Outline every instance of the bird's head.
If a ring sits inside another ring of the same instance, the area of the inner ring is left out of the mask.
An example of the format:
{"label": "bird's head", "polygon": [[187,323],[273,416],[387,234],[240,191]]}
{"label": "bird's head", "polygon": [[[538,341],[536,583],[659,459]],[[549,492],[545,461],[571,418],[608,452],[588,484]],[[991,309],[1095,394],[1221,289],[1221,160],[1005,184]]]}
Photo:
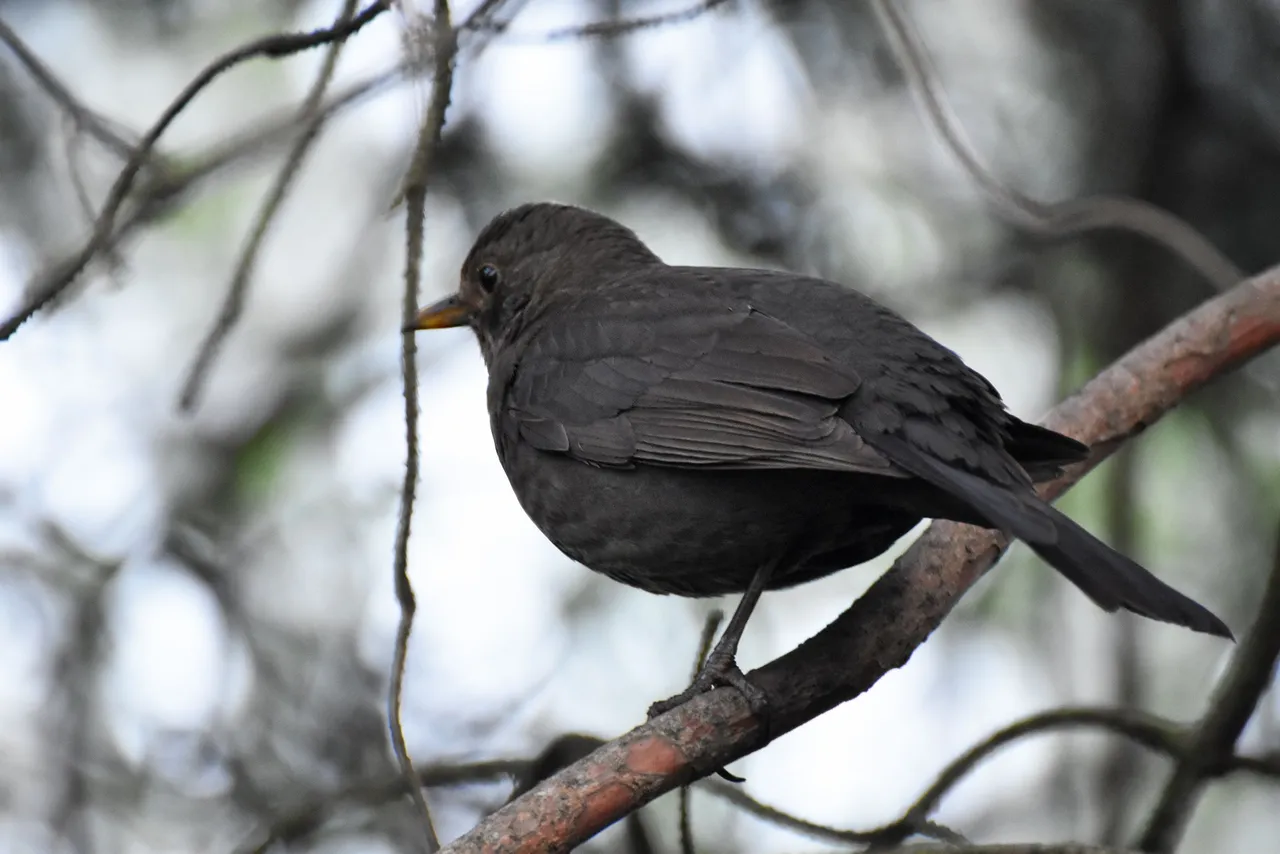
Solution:
{"label": "bird's head", "polygon": [[499,343],[513,337],[526,322],[532,303],[552,301],[556,296],[595,289],[632,271],[661,262],[631,230],[607,217],[582,208],[550,203],[531,203],[500,213],[483,228],[462,265],[457,292],[421,310],[407,331],[469,326],[477,337],[487,363]]}

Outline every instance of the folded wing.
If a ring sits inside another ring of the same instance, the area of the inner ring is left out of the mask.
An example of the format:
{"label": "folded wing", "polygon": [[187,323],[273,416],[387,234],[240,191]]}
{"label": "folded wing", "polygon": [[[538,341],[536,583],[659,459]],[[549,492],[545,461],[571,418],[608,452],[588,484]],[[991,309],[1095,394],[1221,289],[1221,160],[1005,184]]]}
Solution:
{"label": "folded wing", "polygon": [[504,427],[541,450],[566,454],[587,463],[604,466],[662,465],[678,467],[752,469],[800,468],[899,474],[882,455],[868,447],[839,413],[840,405],[857,391],[862,380],[852,369],[834,362],[819,345],[780,321],[753,310],[747,302],[727,299],[710,304],[705,300],[666,300],[650,311],[574,311],[571,323],[545,328],[531,340],[505,398]]}

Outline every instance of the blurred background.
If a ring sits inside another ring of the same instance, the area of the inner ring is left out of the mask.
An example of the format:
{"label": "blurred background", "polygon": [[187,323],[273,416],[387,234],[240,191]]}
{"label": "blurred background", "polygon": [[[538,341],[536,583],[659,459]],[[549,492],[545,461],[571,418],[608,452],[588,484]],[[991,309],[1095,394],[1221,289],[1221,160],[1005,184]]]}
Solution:
{"label": "blurred background", "polygon": [[[261,248],[241,321],[225,342],[194,412],[178,412],[178,391],[222,300],[261,201],[280,168],[324,51],[239,65],[197,98],[160,141],[161,165],[142,172],[148,202],[125,207],[127,239],[92,264],[67,295],[0,345],[0,852],[252,851],[286,815],[316,816],[282,851],[408,852],[419,838],[407,801],[369,805],[343,794],[395,778],[383,710],[397,616],[391,566],[405,445],[399,367],[404,211],[391,207],[426,109],[430,82],[395,70],[421,58],[425,24],[406,3],[351,38],[326,97],[335,107]],[[612,38],[565,37],[563,27],[693,8],[694,1],[519,0],[500,4],[462,39],[453,99],[427,206],[423,302],[450,291],[474,234],[497,211],[530,199],[590,205],[626,222],[671,263],[769,266],[822,275],[874,294],[953,348],[997,385],[1016,414],[1031,420],[1139,340],[1215,293],[1213,285],[1150,241],[1113,233],[1050,243],[1004,225],[921,115],[867,5],[827,0],[736,0],[684,20]],[[1273,1],[918,0],[906,4],[930,50],[948,100],[988,167],[1008,184],[1045,203],[1096,193],[1132,193],[1184,216],[1248,273],[1280,260],[1280,5]],[[484,404],[485,371],[469,333],[420,335],[422,472],[409,557],[419,608],[408,661],[404,729],[419,766],[530,758],[566,731],[610,737],[641,723],[647,706],[688,682],[705,614],[736,602],[659,598],[611,583],[558,555],[517,508],[492,450]],[[1211,638],[1099,610],[1017,546],[910,662],[867,693],[732,766],[750,795],[809,820],[855,829],[895,820],[954,755],[1016,718],[1061,704],[1117,704],[1188,722],[1201,714],[1230,649]],[[257,35],[328,26],[339,0],[0,0],[0,18],[90,112],[72,116],[39,86],[9,46],[0,46],[0,309],[8,317],[40,275],[82,244],[130,146],[206,63]],[[1245,631],[1273,563],[1280,510],[1280,363],[1272,356],[1198,393],[1062,500],[1071,515]],[[1020,740],[963,781],[935,816],[975,841],[1128,841],[1142,825],[1170,764],[1106,735],[1084,732]],[[892,558],[763,599],[739,657],[748,669],[789,650],[836,617]],[[1268,850],[1280,833],[1276,783],[1236,776],[1211,785],[1180,850],[1222,854]],[[692,824],[701,852],[830,850],[695,791]],[[511,782],[494,774],[430,793],[442,837],[455,838],[508,796]],[[1271,688],[1242,736],[1242,753],[1280,750],[1280,693]],[[676,850],[675,797],[644,811],[654,849]],[[590,851],[635,851],[621,827],[590,842]]]}

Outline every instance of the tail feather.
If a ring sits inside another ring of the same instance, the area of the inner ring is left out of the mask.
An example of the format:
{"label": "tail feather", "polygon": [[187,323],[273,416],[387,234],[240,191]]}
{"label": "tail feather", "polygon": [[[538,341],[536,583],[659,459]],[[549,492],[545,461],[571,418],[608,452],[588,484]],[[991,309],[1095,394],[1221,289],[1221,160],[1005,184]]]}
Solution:
{"label": "tail feather", "polygon": [[1160,580],[1139,564],[1107,546],[1055,508],[1041,502],[1038,510],[1053,519],[1058,534],[1056,542],[1046,543],[1027,542],[1029,546],[1100,607],[1110,612],[1121,608],[1152,619],[1181,625],[1196,631],[1232,639],[1232,633],[1222,620],[1193,600]]}
{"label": "tail feather", "polygon": [[1063,467],[1087,459],[1089,452],[1088,446],[1066,436],[1038,425],[1014,419],[1008,427],[1009,436],[1004,448],[1036,482],[1051,480],[1061,475]]}
{"label": "tail feather", "polygon": [[948,517],[998,528],[1023,541],[1104,610],[1113,611],[1122,608],[1143,616],[1217,636],[1233,638],[1225,623],[1198,603],[1161,581],[1140,565],[1110,548],[1030,490],[1004,487],[937,459],[898,436],[872,435],[867,440],[903,469],[935,486],[948,496],[951,507],[969,511],[965,514]]}

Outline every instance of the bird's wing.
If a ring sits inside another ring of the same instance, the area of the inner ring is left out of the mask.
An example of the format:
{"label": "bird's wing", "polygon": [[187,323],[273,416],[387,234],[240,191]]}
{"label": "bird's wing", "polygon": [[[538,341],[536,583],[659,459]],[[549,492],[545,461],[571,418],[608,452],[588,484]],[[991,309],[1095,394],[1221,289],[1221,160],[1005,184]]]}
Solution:
{"label": "bird's wing", "polygon": [[750,469],[801,468],[900,474],[880,453],[868,447],[838,412],[842,402],[858,391],[861,379],[852,369],[831,359],[820,345],[780,321],[752,309],[748,302],[727,298],[686,298],[676,291],[656,300],[651,293],[630,301],[624,293],[611,292],[608,303],[588,298],[540,329],[526,344],[503,398],[501,424],[504,433],[546,451],[566,454],[589,464],[622,467],[643,464],[693,468]]}

